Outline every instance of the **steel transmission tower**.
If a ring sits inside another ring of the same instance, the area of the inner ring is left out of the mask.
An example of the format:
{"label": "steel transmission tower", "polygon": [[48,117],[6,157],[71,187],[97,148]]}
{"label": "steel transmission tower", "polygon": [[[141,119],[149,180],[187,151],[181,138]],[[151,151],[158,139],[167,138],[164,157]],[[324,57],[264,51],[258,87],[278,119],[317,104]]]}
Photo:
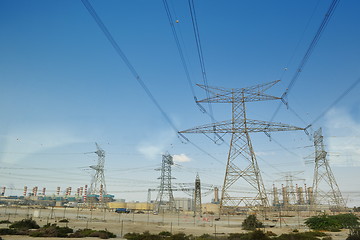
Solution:
{"label": "steel transmission tower", "polygon": [[197,214],[201,217],[202,217],[202,210],[201,193],[201,184],[200,179],[198,174],[197,174],[195,182],[194,200],[194,216],[198,215]]}
{"label": "steel transmission tower", "polygon": [[[256,158],[251,141],[249,133],[258,132],[265,132],[268,136],[268,132],[296,130],[305,130],[301,128],[285,124],[248,119],[246,112],[246,102],[251,102],[271,100],[276,100],[281,98],[263,93],[275,84],[280,80],[245,88],[235,88],[231,89],[201,85],[197,85],[206,90],[211,96],[197,102],[220,103],[232,103],[232,118],[231,120],[205,125],[182,131],[179,133],[201,133],[205,134],[216,133],[216,135],[230,133],[231,137],[230,147],[221,197],[220,207],[222,212],[225,212],[225,208],[232,208],[244,204],[248,206],[260,205],[265,207],[269,206],[268,200]],[[234,184],[241,179],[245,180],[250,186],[256,190],[256,196],[246,196],[246,191],[239,192],[239,191],[234,192]]]}
{"label": "steel transmission tower", "polygon": [[95,174],[93,176],[90,187],[89,192],[89,194],[102,196],[106,194],[106,188],[104,172],[105,155],[105,151],[102,149],[100,147],[96,142],[97,151],[95,152],[98,156],[98,164],[89,167],[95,170]]}
{"label": "steel transmission tower", "polygon": [[172,185],[171,180],[173,179],[171,175],[171,167],[174,163],[173,161],[173,157],[169,154],[164,154],[166,155],[162,155],[162,159],[161,176],[157,179],[160,179],[160,185],[158,195],[156,201],[157,207],[157,211],[159,211],[162,204],[163,205],[168,205],[168,209],[171,211],[174,210],[175,206],[175,201],[174,201]]}
{"label": "steel transmission tower", "polygon": [[[327,159],[327,153],[325,150],[323,140],[322,130],[320,127],[314,134],[315,158],[315,166],[313,184],[314,196],[314,200],[316,205],[321,204],[329,205],[333,205],[337,208],[342,208],[346,206],[343,198],[334,176],[331,169]],[[320,188],[324,186],[320,186],[322,181],[331,189],[325,192],[323,187],[323,189]]]}

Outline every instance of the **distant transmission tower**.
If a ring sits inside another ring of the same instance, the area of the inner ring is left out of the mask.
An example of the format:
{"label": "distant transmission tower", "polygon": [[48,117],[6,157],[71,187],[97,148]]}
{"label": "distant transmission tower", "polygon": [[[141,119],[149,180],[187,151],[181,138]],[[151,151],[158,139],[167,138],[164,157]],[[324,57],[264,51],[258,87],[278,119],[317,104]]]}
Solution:
{"label": "distant transmission tower", "polygon": [[[260,205],[264,207],[270,206],[268,199],[251,141],[249,133],[256,132],[263,132],[269,135],[268,132],[296,130],[303,130],[305,129],[280,123],[269,122],[247,119],[245,102],[263,101],[268,100],[275,100],[281,98],[265,94],[264,92],[276,84],[280,80],[245,88],[238,88],[230,89],[201,85],[197,85],[206,90],[211,96],[197,102],[226,103],[232,103],[232,119],[228,121],[224,121],[197,127],[179,132],[182,133],[200,133],[207,134],[214,133],[217,135],[231,133],[231,138],[230,147],[227,164],[220,205],[221,212],[225,213],[225,207],[229,210],[233,209],[241,204],[248,206]],[[256,190],[256,196],[249,196],[243,191],[235,190],[233,185],[240,179],[245,180],[250,186]]]}
{"label": "distant transmission tower", "polygon": [[201,184],[200,179],[198,174],[197,174],[195,182],[194,200],[194,216],[198,215],[197,214],[201,217],[202,217],[202,210],[201,193]]}
{"label": "distant transmission tower", "polygon": [[[315,204],[317,205],[321,204],[326,205],[332,205],[338,208],[342,208],[346,206],[343,198],[336,181],[329,164],[327,158],[327,153],[325,150],[323,140],[322,130],[320,127],[314,134],[315,158],[315,166],[313,183],[314,197]],[[326,191],[323,185],[320,186],[322,182],[330,188],[330,190]]]}
{"label": "distant transmission tower", "polygon": [[90,187],[89,192],[89,194],[94,195],[98,195],[101,197],[106,194],[106,188],[104,172],[105,155],[105,151],[102,149],[100,147],[96,142],[97,151],[95,152],[98,156],[98,164],[89,167],[95,170],[95,174],[93,176]]}
{"label": "distant transmission tower", "polygon": [[156,200],[157,210],[158,211],[159,211],[161,206],[163,205],[167,205],[169,210],[171,211],[175,209],[175,201],[174,201],[172,185],[171,180],[173,179],[171,175],[171,167],[174,163],[173,161],[173,157],[169,154],[164,154],[166,155],[162,155],[162,159],[161,176],[157,179],[160,179],[160,185],[158,195]]}

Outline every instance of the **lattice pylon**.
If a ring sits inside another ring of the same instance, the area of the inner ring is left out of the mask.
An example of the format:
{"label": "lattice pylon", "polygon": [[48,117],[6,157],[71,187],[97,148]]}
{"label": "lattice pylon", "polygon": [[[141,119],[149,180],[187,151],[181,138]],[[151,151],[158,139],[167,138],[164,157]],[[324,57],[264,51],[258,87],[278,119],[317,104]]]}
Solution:
{"label": "lattice pylon", "polygon": [[167,205],[169,210],[172,211],[175,209],[175,203],[173,195],[172,185],[171,180],[173,179],[171,173],[171,167],[174,163],[173,161],[173,157],[169,154],[164,154],[163,156],[162,154],[162,159],[161,176],[157,179],[160,179],[160,185],[158,194],[156,200],[157,211],[159,211],[161,206],[163,205]]}
{"label": "lattice pylon", "polygon": [[[331,168],[327,159],[327,153],[324,146],[323,139],[322,130],[320,127],[314,134],[315,158],[315,165],[313,182],[314,200],[314,205],[327,205],[334,206],[337,208],[344,208],[346,205],[343,198],[337,183],[333,174]],[[328,189],[325,189],[324,184],[327,185]]]}
{"label": "lattice pylon", "polygon": [[198,216],[202,217],[202,209],[201,192],[201,184],[200,179],[198,173],[195,180],[194,201],[194,216],[200,215]]}
{"label": "lattice pylon", "polygon": [[92,179],[89,190],[88,194],[91,195],[96,195],[103,196],[107,194],[106,188],[104,171],[105,157],[105,152],[96,142],[97,151],[95,152],[98,156],[98,164],[89,167],[96,171],[95,172]]}
{"label": "lattice pylon", "polygon": [[[201,133],[205,134],[216,133],[217,135],[231,133],[231,138],[230,147],[226,169],[220,204],[221,212],[225,213],[228,207],[230,212],[241,204],[248,206],[259,205],[265,207],[269,207],[269,202],[254,151],[249,133],[256,132],[266,132],[264,133],[279,131],[304,130],[304,128],[297,127],[285,124],[247,119],[245,102],[263,101],[268,100],[275,100],[280,98],[263,93],[279,81],[265,83],[246,88],[237,88],[231,89],[198,85],[207,91],[211,96],[198,102],[227,103],[232,103],[232,119],[228,121],[224,121],[197,127],[179,132],[182,133]],[[256,191],[255,196],[252,194],[247,194],[245,190],[237,191],[235,183],[242,179]]]}

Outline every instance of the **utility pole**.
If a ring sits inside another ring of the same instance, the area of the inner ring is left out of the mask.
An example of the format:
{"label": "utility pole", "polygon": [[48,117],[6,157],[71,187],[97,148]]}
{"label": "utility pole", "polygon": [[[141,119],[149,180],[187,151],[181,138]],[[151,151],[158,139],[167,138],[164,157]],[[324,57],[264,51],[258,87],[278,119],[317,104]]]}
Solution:
{"label": "utility pole", "polygon": [[[180,133],[202,133],[206,135],[215,133],[217,137],[226,134],[231,134],[231,139],[224,181],[222,190],[220,206],[221,212],[231,211],[241,204],[248,206],[260,205],[264,207],[268,207],[269,203],[253,147],[251,142],[250,133],[263,132],[269,136],[269,132],[300,130],[304,130],[304,128],[297,127],[281,123],[270,122],[248,119],[246,109],[246,103],[251,102],[282,99],[280,98],[263,93],[276,84],[280,80],[244,88],[234,88],[230,89],[219,87],[213,87],[197,84],[209,93],[209,97],[197,102],[220,103],[231,103],[232,107],[232,116],[231,120],[214,123],[197,127],[179,132]],[[239,180],[241,180],[255,189],[256,195],[240,192],[233,188]]]}
{"label": "utility pole", "polygon": [[[346,207],[346,205],[331,169],[331,168],[327,159],[327,153],[324,146],[323,139],[322,130],[320,127],[314,134],[315,158],[315,166],[313,183],[314,199],[313,201],[315,205],[315,209],[318,204],[332,204],[338,209]],[[330,190],[325,190],[325,186],[320,183],[325,183]]]}
{"label": "utility pole", "polygon": [[163,205],[167,204],[170,211],[173,211],[175,208],[175,202],[174,200],[172,187],[171,180],[173,179],[171,175],[171,167],[174,163],[173,161],[173,157],[169,154],[166,154],[162,155],[162,168],[157,170],[161,170],[161,176],[157,179],[160,179],[160,185],[158,195],[156,200],[157,210],[159,213],[161,205]]}

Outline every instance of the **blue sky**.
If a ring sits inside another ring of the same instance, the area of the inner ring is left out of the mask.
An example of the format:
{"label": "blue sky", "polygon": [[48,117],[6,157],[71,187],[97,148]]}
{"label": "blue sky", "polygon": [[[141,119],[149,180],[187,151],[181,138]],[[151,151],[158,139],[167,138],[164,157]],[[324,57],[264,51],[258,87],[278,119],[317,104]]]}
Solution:
{"label": "blue sky", "polygon": [[[183,144],[121,60],[80,1],[10,1],[0,0],[0,107],[1,111],[0,126],[0,184],[14,189],[7,193],[19,194],[24,185],[46,187],[51,193],[58,186],[76,188],[90,183],[91,172],[87,166],[96,164],[96,154],[83,154],[94,150],[97,141],[106,152],[106,179],[109,192],[128,200],[146,200],[146,189],[157,187],[160,173],[155,171],[161,161],[161,153],[168,152],[177,156],[179,166],[174,167],[173,173],[178,183],[193,183],[197,171],[204,183],[220,186],[223,180],[228,147],[224,144],[218,146],[202,135],[188,135],[189,139],[218,159],[212,159],[189,144]],[[293,76],[331,1],[233,1],[197,0],[195,5],[209,85],[239,88],[280,79],[281,82],[267,92],[280,97]],[[209,116],[200,112],[194,101],[176,47],[162,1],[108,1],[90,0],[94,8],[156,99],[180,131],[210,122]],[[289,95],[289,104],[307,123],[311,122],[360,76],[360,30],[359,1],[341,1],[314,51]],[[314,124],[314,130],[322,126],[332,168],[349,205],[360,204],[359,183],[358,174],[360,163],[360,86],[357,86],[322,118]],[[313,153],[312,143],[303,132],[273,133],[271,142],[264,134],[252,134],[254,146],[267,188],[282,176],[280,172],[305,171],[301,176],[309,186],[312,182],[313,165],[305,163],[305,158]],[[187,1],[168,0],[170,7],[186,58],[193,83],[202,83],[201,74]],[[249,118],[269,121],[279,102],[259,102],[248,104]],[[274,120],[298,126],[306,126],[283,105]],[[230,104],[213,104],[215,118],[220,121],[230,119]],[[200,88],[194,87],[199,100],[206,95]],[[289,150],[284,150],[276,141]]]}

